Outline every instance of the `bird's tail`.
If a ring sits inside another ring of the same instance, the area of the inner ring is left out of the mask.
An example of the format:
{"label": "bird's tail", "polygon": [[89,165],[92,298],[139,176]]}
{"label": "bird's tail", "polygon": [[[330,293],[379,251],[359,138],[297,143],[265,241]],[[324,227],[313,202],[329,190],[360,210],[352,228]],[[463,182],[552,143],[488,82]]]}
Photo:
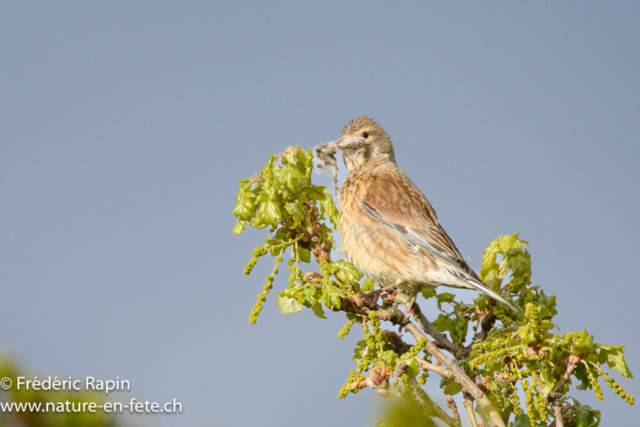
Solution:
{"label": "bird's tail", "polygon": [[508,301],[501,295],[497,292],[492,289],[483,282],[478,280],[471,279],[464,282],[469,285],[469,287],[475,290],[479,291],[500,302],[508,306],[512,310],[518,313],[522,314],[522,311],[516,308],[513,304]]}

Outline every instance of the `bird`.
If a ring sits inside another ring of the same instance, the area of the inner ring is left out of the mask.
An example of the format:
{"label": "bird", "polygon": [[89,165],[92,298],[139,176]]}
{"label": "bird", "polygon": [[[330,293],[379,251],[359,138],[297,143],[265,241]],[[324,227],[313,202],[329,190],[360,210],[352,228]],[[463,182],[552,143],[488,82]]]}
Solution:
{"label": "bird", "polygon": [[460,252],[440,223],[433,207],[421,191],[397,165],[393,145],[390,137],[376,121],[367,117],[359,117],[350,121],[343,129],[339,140],[335,141],[335,146],[341,150],[348,173],[340,188],[340,221],[341,247],[345,257],[369,278],[383,286],[378,292],[396,287],[415,291],[406,312],[407,317],[420,289],[432,289],[438,286],[477,290],[506,305],[515,312],[520,312],[500,294],[486,285],[464,260]]}

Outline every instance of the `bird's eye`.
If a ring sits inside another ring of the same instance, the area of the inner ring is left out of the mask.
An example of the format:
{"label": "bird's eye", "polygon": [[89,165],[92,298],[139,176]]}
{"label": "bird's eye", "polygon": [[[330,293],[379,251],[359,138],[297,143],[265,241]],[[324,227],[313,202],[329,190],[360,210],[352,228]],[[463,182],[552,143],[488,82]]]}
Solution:
{"label": "bird's eye", "polygon": [[369,137],[369,133],[367,132],[363,132],[362,135],[363,138],[367,139]]}

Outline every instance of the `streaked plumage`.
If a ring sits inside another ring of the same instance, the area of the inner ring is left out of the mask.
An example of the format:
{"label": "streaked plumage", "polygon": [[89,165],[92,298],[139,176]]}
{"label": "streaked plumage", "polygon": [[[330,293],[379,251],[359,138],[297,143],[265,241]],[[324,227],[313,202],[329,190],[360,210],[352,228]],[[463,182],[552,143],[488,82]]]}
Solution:
{"label": "streaked plumage", "polygon": [[464,260],[456,246],[439,223],[436,213],[427,199],[406,175],[396,165],[392,142],[384,130],[374,120],[364,117],[358,117],[345,126],[338,144],[349,172],[341,188],[341,240],[344,254],[356,267],[372,279],[385,286],[401,282],[407,287],[444,285],[452,287],[478,290],[506,304],[515,310],[511,304],[481,281]]}

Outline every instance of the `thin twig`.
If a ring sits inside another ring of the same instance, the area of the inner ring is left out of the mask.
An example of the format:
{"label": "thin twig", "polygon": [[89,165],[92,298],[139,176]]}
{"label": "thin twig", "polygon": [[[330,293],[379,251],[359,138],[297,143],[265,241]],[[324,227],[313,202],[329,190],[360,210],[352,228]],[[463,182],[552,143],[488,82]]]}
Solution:
{"label": "thin twig", "polygon": [[[411,311],[415,320],[416,320],[424,332],[436,340],[437,340],[440,345],[449,352],[457,359],[461,359],[470,354],[470,350],[466,349],[455,344],[448,339],[446,335],[442,334],[423,314],[417,302],[414,302]],[[404,292],[398,292],[395,296],[395,301],[404,305],[409,303],[410,299]]]}
{"label": "thin twig", "polygon": [[577,367],[581,359],[577,356],[571,355],[567,364],[567,368],[563,377],[563,378],[556,388],[549,394],[548,401],[552,401],[558,399],[564,395],[564,389],[566,385],[570,380],[570,376]]}
{"label": "thin twig", "polygon": [[423,369],[431,371],[437,373],[443,377],[450,378],[451,376],[451,372],[441,366],[437,366],[432,364],[417,356],[415,358],[417,361],[419,366]]}
{"label": "thin twig", "polygon": [[447,407],[451,410],[453,415],[453,419],[457,424],[461,426],[461,421],[459,412],[458,412],[456,403],[452,396],[448,395],[450,396],[447,396]]}
{"label": "thin twig", "polygon": [[473,427],[478,427],[478,422],[475,413],[472,400],[466,397],[463,400],[463,404],[467,412],[471,422],[472,426]]}

